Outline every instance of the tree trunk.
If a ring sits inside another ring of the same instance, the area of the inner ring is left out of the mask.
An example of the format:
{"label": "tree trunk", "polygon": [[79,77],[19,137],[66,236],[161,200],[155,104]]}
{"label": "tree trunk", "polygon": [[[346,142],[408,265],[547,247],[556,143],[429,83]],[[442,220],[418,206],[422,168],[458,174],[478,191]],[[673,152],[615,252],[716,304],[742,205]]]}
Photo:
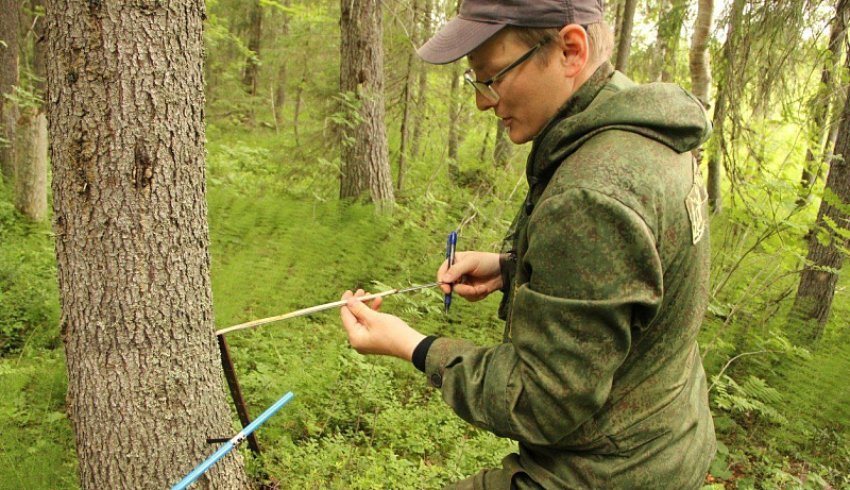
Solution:
{"label": "tree trunk", "polygon": [[[62,313],[61,327],[68,372],[68,410],[75,434],[82,489],[169,488],[214,451],[205,439],[232,435],[233,426],[221,376],[220,358],[214,334],[204,167],[203,2],[174,0],[170,2],[70,1],[54,0],[47,5],[49,111],[57,262]],[[238,453],[225,458],[201,478],[196,488],[248,488],[248,480]]]}
{"label": "tree trunk", "polygon": [[828,47],[821,73],[820,85],[812,105],[813,107],[811,125],[812,134],[816,136],[815,148],[809,145],[802,171],[800,195],[796,204],[804,205],[808,200],[820,166],[830,137],[829,110],[833,99],[832,94],[837,93],[833,77],[836,66],[840,65],[840,60],[844,50],[844,41],[846,37],[847,21],[847,16],[850,11],[850,0],[838,0],[835,10],[835,16],[832,21]]}
{"label": "tree trunk", "polygon": [[247,47],[252,52],[250,57],[246,61],[243,76],[243,84],[250,95],[255,96],[257,92],[259,61],[261,42],[263,11],[260,0],[256,0],[251,8]]}
{"label": "tree trunk", "polygon": [[508,133],[501,119],[496,120],[496,135],[493,156],[494,154],[494,162],[498,168],[505,168],[510,161],[512,154],[512,144],[508,137]]}
{"label": "tree trunk", "polygon": [[451,182],[456,183],[460,173],[458,161],[458,152],[460,141],[459,132],[460,117],[459,88],[461,76],[459,64],[454,64],[452,68],[452,77],[449,100],[448,148],[448,175]]}
{"label": "tree trunk", "polygon": [[[286,88],[288,72],[287,59],[283,58],[278,71],[274,95],[274,109],[275,127],[278,128],[282,122],[282,116],[287,94]],[[283,17],[281,31],[282,38],[285,39],[289,37],[289,14],[283,12]],[[290,0],[286,0],[282,3],[287,8],[290,4]]]}
{"label": "tree trunk", "polygon": [[0,138],[5,141],[0,141],[0,172],[5,180],[11,180],[14,174],[15,156],[14,146],[16,131],[17,110],[16,105],[4,97],[13,92],[13,87],[18,85],[19,75],[19,42],[18,38],[19,28],[19,5],[18,0],[0,0],[0,44]]}
{"label": "tree trunk", "polygon": [[687,12],[687,0],[664,0],[658,4],[657,36],[652,58],[651,71],[648,78],[653,81],[673,82],[676,71],[677,53],[682,29]]}
{"label": "tree trunk", "polygon": [[[402,119],[400,125],[400,140],[396,191],[402,191],[403,187],[407,161],[412,133],[411,128],[413,116],[413,107],[414,101],[413,86],[417,71],[417,58],[413,49],[408,49],[406,68],[402,90]],[[419,46],[420,42],[415,21],[418,15],[419,1],[412,1],[410,17],[407,21],[407,25],[411,25],[411,41],[414,46]]]}
{"label": "tree trunk", "polygon": [[625,0],[623,10],[620,30],[617,34],[617,51],[615,67],[620,72],[626,73],[628,66],[633,25],[636,6],[636,0]]}
{"label": "tree trunk", "polygon": [[[844,106],[837,144],[834,152],[836,156],[832,161],[825,186],[824,197],[820,206],[814,232],[810,238],[806,264],[802,273],[794,305],[791,312],[791,318],[808,322],[815,321],[814,329],[806,335],[814,341],[820,338],[829,316],[837,282],[844,258],[850,248],[850,241],[847,237],[850,231],[850,160],[850,97]],[[848,57],[848,69],[850,69],[850,57]]]}
{"label": "tree trunk", "polygon": [[[427,76],[428,72],[427,67],[423,62],[419,61],[419,74],[416,104],[418,112],[415,116],[412,139],[410,147],[410,155],[416,157],[420,155],[420,149],[422,129],[425,125],[427,118]],[[423,6],[421,12],[421,21],[419,26],[420,32],[420,39],[426,39],[430,38],[432,30],[433,0],[424,0]]]}
{"label": "tree trunk", "polygon": [[16,208],[25,216],[32,221],[37,222],[43,221],[47,216],[47,121],[43,112],[35,109],[22,110],[18,119],[16,149],[15,156],[16,160],[15,171],[15,196]]}
{"label": "tree trunk", "polygon": [[340,91],[344,94],[353,94],[359,107],[351,108],[357,111],[351,122],[353,127],[343,127],[342,168],[340,179],[340,198],[358,198],[367,191],[372,201],[380,204],[382,208],[392,208],[394,197],[388,155],[383,88],[382,15],[379,0],[341,0],[341,48]]}
{"label": "tree trunk", "polygon": [[691,41],[691,48],[689,54],[689,63],[692,85],[692,92],[708,111],[710,107],[711,69],[708,49],[714,9],[714,0],[698,0],[698,10]]}
{"label": "tree trunk", "polygon": [[[17,209],[30,220],[36,222],[43,221],[47,216],[47,169],[48,161],[47,122],[43,103],[36,108],[23,109],[17,121],[17,134],[15,158],[15,196]],[[33,82],[32,92],[44,101],[45,92],[46,63],[43,18],[35,18],[33,24],[32,71],[36,76]],[[44,6],[42,0],[37,0],[32,3],[33,11]]]}
{"label": "tree trunk", "polygon": [[713,121],[714,132],[708,164],[708,175],[707,190],[710,210],[714,213],[719,213],[722,209],[722,176],[725,135],[724,125],[728,100],[731,95],[731,88],[733,83],[735,70],[734,59],[739,28],[743,11],[745,0],[733,0],[727,28],[726,40],[723,47],[723,58],[721,62],[721,75],[718,81],[717,96]]}

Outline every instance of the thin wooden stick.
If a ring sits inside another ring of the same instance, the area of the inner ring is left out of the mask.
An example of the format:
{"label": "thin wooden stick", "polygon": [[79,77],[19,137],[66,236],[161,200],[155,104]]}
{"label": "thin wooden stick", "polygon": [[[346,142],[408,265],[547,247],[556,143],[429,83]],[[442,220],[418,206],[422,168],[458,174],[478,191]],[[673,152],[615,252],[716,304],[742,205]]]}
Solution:
{"label": "thin wooden stick", "polygon": [[[217,331],[215,335],[222,335],[236,331],[252,328],[275,322],[307,315],[345,305],[348,300],[341,300],[333,302],[301,309],[277,316],[252,321],[225,328]],[[431,288],[443,284],[440,282],[435,282],[424,285],[414,286],[406,288],[399,288],[354,298],[361,301],[369,301],[374,299],[401,293],[405,293],[427,288]]]}

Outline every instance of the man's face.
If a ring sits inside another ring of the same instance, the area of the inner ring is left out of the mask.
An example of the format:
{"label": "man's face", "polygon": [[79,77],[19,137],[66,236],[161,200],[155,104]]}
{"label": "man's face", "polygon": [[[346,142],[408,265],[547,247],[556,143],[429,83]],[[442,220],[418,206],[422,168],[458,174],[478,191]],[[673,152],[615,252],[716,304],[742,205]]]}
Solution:
{"label": "man's face", "polygon": [[[476,106],[482,111],[492,108],[496,116],[502,119],[512,141],[518,145],[532,140],[573,93],[573,81],[565,75],[560,51],[555,46],[558,40],[553,40],[543,46],[529,59],[511,70],[491,86],[499,96],[499,100],[494,102],[476,91]],[[471,53],[468,58],[475,77],[480,82],[488,79],[529,51],[529,46],[520,41],[512,31],[501,31]],[[539,58],[545,58],[545,63]]]}

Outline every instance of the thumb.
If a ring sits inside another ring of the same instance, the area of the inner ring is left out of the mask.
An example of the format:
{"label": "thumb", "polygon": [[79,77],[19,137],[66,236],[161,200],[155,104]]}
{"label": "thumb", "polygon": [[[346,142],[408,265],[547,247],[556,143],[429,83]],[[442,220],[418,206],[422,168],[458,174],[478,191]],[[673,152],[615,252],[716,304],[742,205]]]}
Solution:
{"label": "thumb", "polygon": [[355,298],[349,298],[346,305],[351,312],[361,324],[367,324],[370,319],[374,317],[377,313],[361,301]]}

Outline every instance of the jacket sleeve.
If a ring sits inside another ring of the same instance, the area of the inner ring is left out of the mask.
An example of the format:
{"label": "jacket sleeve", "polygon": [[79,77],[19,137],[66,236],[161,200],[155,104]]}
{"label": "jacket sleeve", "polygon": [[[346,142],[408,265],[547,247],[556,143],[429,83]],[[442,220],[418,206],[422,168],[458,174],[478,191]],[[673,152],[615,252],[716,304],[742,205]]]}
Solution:
{"label": "jacket sleeve", "polygon": [[444,338],[435,340],[426,358],[426,373],[434,386],[440,387],[445,400],[461,418],[485,430],[529,444],[543,446],[567,443],[569,435],[602,407],[608,397],[615,372],[629,353],[632,329],[649,323],[658,311],[662,293],[662,267],[652,230],[635,211],[616,200],[592,190],[574,188],[544,199],[538,204],[529,220],[527,236],[528,247],[518,266],[527,271],[528,281],[515,289],[508,326],[509,340],[492,348],[477,347],[466,341]]}

